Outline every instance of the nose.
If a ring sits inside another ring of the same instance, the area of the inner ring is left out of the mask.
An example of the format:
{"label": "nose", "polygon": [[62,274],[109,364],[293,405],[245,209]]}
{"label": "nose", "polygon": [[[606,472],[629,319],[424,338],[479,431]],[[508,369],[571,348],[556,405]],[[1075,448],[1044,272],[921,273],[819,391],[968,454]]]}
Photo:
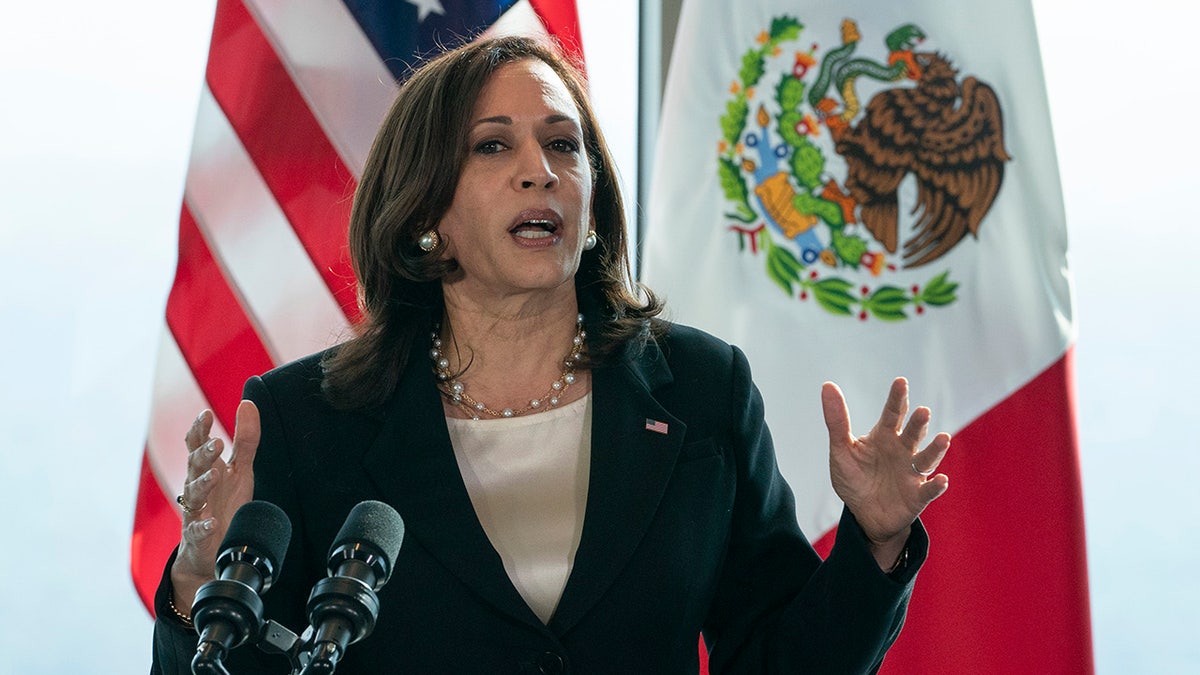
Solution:
{"label": "nose", "polygon": [[518,164],[514,173],[514,187],[520,190],[527,190],[539,188],[546,189],[551,189],[557,186],[559,180],[548,160],[544,151],[539,144],[531,143],[527,148],[520,152],[518,159]]}

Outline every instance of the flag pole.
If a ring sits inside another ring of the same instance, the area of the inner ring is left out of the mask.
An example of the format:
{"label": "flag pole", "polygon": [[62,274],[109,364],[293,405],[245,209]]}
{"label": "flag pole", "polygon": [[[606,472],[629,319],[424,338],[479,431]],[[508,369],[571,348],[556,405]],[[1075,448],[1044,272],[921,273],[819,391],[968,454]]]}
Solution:
{"label": "flag pole", "polygon": [[[662,91],[665,83],[665,61],[663,57],[663,4],[674,4],[678,15],[678,3],[674,0],[639,0],[639,36],[637,138],[637,164],[635,218],[631,249],[634,278],[641,280],[642,247],[647,229],[645,210],[648,199],[652,175],[655,143],[660,112]],[[670,31],[674,32],[673,22]]]}

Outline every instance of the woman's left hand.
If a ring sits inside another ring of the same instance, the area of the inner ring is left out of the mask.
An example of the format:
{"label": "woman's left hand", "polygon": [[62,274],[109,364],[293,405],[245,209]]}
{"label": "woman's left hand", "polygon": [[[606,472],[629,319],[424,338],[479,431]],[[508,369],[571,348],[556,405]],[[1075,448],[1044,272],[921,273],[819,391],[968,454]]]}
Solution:
{"label": "woman's left hand", "polygon": [[849,412],[842,392],[834,383],[826,382],[822,389],[822,401],[825,420],[830,436],[830,471],[834,490],[850,510],[869,539],[872,551],[883,569],[887,569],[903,549],[912,524],[924,508],[946,491],[949,481],[947,475],[934,473],[951,444],[949,434],[939,432],[923,450],[918,447],[928,431],[931,413],[927,407],[918,407],[905,424],[909,406],[907,380],[898,377],[893,382],[880,418],[868,434],[857,437],[852,436]]}

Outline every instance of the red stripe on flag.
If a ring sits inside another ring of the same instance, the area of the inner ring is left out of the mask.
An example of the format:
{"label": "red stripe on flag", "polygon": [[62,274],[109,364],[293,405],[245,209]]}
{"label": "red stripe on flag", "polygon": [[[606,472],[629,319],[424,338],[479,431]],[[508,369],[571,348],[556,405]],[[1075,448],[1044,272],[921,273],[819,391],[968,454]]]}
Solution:
{"label": "red stripe on flag", "polygon": [[881,670],[890,675],[905,673],[1093,673],[1093,662],[1080,473],[1074,415],[1073,352],[1069,350],[1063,358],[954,436],[950,451],[939,470],[951,477],[950,490],[921,516],[931,536],[931,554],[917,581],[905,628]]}
{"label": "red stripe on flag", "polygon": [[131,575],[136,591],[153,618],[153,598],[165,564],[179,539],[181,521],[171,501],[162,491],[151,468],[148,456],[144,450],[139,481],[130,551],[130,565]]}
{"label": "red stripe on flag", "polygon": [[217,7],[206,77],[213,94],[339,305],[352,321],[358,317],[355,283],[348,255],[347,230],[355,182],[256,21],[241,2],[221,0]]}
{"label": "red stripe on flag", "polygon": [[813,547],[822,559],[828,558],[836,538],[837,526],[826,532],[817,539],[812,542]]}
{"label": "red stripe on flag", "polygon": [[554,36],[559,42],[564,52],[578,68],[583,69],[585,64],[584,54],[577,8],[574,0],[530,0],[530,4],[550,35]]}
{"label": "red stripe on flag", "polygon": [[269,370],[273,365],[260,337],[214,258],[189,209],[185,205],[180,216],[179,256],[174,283],[168,299],[166,314],[167,324],[200,388],[222,425],[232,431],[243,383],[249,377]]}
{"label": "red stripe on flag", "polygon": [[[953,436],[952,449],[938,470],[951,477],[951,489],[921,516],[931,538],[930,557],[919,573],[904,630],[884,661],[883,675],[1029,672],[1063,674],[1089,674],[1093,666],[1080,473],[1074,419],[1073,352],[1069,351],[1058,363]],[[812,542],[819,555],[826,559],[836,538],[836,526]],[[936,658],[930,658],[931,645],[936,646]]]}
{"label": "red stripe on flag", "polygon": [[[261,340],[221,270],[186,204],[180,211],[179,257],[166,311],[167,324],[200,389],[223,426],[232,430],[243,381],[250,376],[269,370],[273,364]],[[135,588],[146,607],[153,614],[153,597],[165,563],[179,539],[181,522],[170,499],[165,495],[150,465],[148,458],[144,453],[134,518],[130,568]]]}

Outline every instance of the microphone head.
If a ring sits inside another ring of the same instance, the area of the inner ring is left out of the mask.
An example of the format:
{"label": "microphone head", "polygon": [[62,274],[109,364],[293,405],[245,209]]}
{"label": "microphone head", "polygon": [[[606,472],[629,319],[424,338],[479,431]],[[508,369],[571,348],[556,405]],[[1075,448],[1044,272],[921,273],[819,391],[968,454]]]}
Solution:
{"label": "microphone head", "polygon": [[223,567],[247,557],[242,550],[247,550],[252,554],[248,557],[258,557],[266,560],[249,561],[262,571],[264,576],[262,592],[266,591],[281,572],[282,563],[290,541],[292,526],[286,514],[277,506],[269,502],[257,500],[245,504],[234,514],[220,548],[220,553],[217,563],[217,577],[221,576]]}
{"label": "microphone head", "polygon": [[378,577],[375,590],[381,587],[389,579],[404,538],[404,524],[400,515],[390,505],[377,501],[363,501],[356,505],[351,511],[331,546],[330,553],[330,574],[335,574],[338,562],[347,558],[363,560],[375,568]]}

